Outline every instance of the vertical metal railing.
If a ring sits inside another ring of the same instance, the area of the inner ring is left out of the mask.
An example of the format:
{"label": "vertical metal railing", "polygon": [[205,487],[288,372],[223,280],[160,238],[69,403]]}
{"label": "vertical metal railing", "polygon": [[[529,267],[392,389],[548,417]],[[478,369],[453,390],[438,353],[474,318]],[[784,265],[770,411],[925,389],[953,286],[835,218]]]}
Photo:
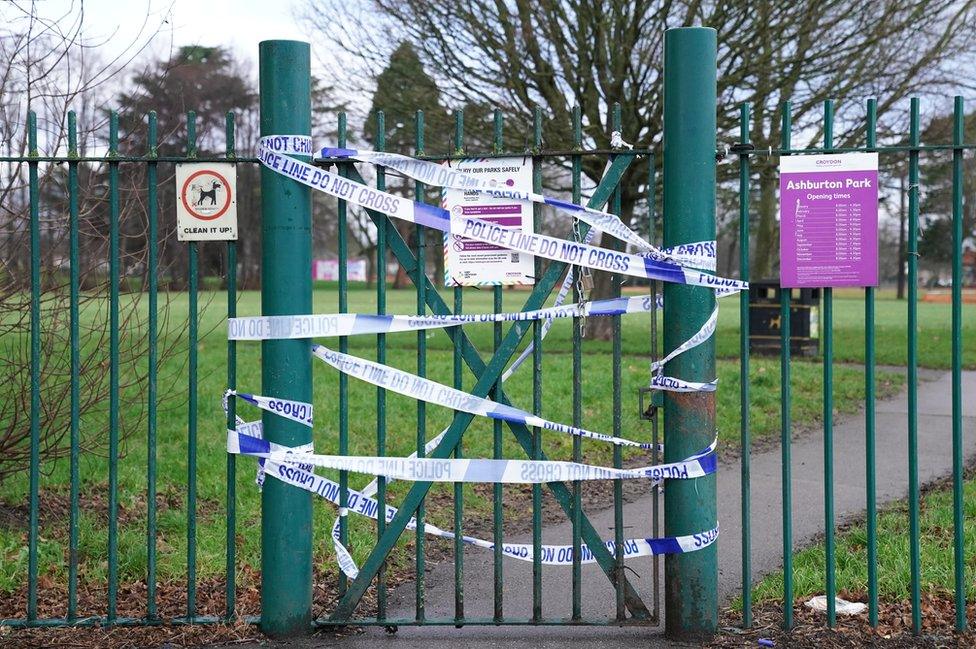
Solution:
{"label": "vertical metal railing", "polygon": [[[493,486],[493,506],[492,510],[493,530],[493,580],[494,589],[493,614],[495,621],[501,622],[503,618],[503,491],[502,484],[496,482]],[[503,426],[500,420],[494,419],[492,423],[492,458],[497,459],[503,458]],[[493,114],[493,153],[498,154],[503,151],[503,120],[501,111],[496,109]],[[492,287],[493,305],[493,313],[502,313],[502,288],[496,285]],[[502,343],[502,326],[500,322],[493,325],[493,353],[497,354],[498,350]],[[491,398],[497,401],[502,387],[502,379],[500,375],[490,394]]]}
{"label": "vertical metal railing", "polygon": [[[784,573],[783,592],[783,627],[790,630],[793,625],[793,606],[794,602],[793,575],[792,506],[792,471],[791,448],[792,443],[791,380],[790,358],[791,354],[791,290],[780,287],[780,400],[781,422],[781,464],[783,569]],[[792,112],[791,102],[787,100],[782,103],[781,116],[781,148],[788,152],[791,146]]]}
{"label": "vertical metal railing", "polygon": [[[751,449],[749,407],[750,403],[749,374],[749,297],[747,290],[739,294],[740,335],[739,339],[740,371],[740,446],[741,524],[742,624],[743,628],[752,628],[751,577],[751,556],[750,461]],[[747,147],[750,142],[750,104],[745,103],[740,106],[740,123],[739,142],[743,150],[739,157],[739,263],[740,280],[749,281],[749,197],[750,165]]]}
{"label": "vertical metal railing", "polygon": [[965,631],[967,624],[966,613],[965,542],[963,488],[963,477],[964,464],[962,418],[962,247],[964,237],[963,228],[963,185],[964,101],[962,96],[955,96],[953,109],[952,192],[952,280],[951,299],[952,305],[951,328],[952,346],[951,355],[952,461],[952,479],[955,603],[955,625],[957,631]]}
{"label": "vertical metal railing", "polygon": [[[613,315],[611,319],[612,359],[612,434],[618,437],[622,436],[622,381],[621,368],[622,346],[620,315]],[[614,530],[614,552],[616,575],[622,575],[625,569],[624,560],[623,481],[617,478],[613,483]],[[618,579],[615,583],[615,615],[618,622],[626,619],[625,599],[622,580]],[[612,194],[609,211],[620,216],[622,201],[621,191],[619,185]],[[611,119],[611,130],[619,132],[621,128],[621,105],[617,103],[612,106]],[[620,298],[623,276],[614,272],[611,276],[611,296]],[[613,466],[618,469],[623,467],[622,449],[620,445],[613,445]]]}
{"label": "vertical metal railing", "polygon": [[41,390],[40,382],[41,344],[41,264],[39,198],[37,131],[36,114],[31,110],[28,115],[28,160],[30,231],[30,291],[31,297],[30,314],[30,435],[29,484],[28,580],[27,620],[32,621],[37,618],[38,541],[40,470],[39,466]]}
{"label": "vertical metal railing", "polygon": [[[385,227],[377,227],[376,265],[377,269],[376,286],[376,314],[386,314],[386,264],[388,252],[387,233]],[[377,387],[376,396],[376,441],[377,455],[383,458],[386,454],[386,398],[387,394],[385,388]],[[379,569],[377,577],[377,618],[382,621],[386,618],[387,605],[386,562]],[[385,112],[376,111],[376,147],[378,151],[384,151],[386,147],[386,133]],[[387,481],[385,477],[377,476],[377,494],[378,512],[386,513],[386,493]],[[377,363],[386,364],[386,334],[378,333],[376,339],[376,351]],[[376,187],[381,190],[386,190],[386,170],[382,167],[377,167]],[[386,530],[386,515],[379,515],[377,521],[377,542]]]}
{"label": "vertical metal railing", "polygon": [[[338,313],[348,312],[348,221],[348,206],[346,200],[339,200],[337,206],[337,228],[338,282]],[[339,455],[349,455],[349,398],[348,375],[343,372],[338,372],[338,404],[339,410],[338,451]],[[343,546],[348,546],[349,535],[347,510],[349,495],[348,485],[349,479],[348,471],[339,471],[339,539]],[[347,140],[347,117],[345,111],[338,114],[338,147],[345,147]],[[347,576],[340,569],[338,579],[338,593],[344,594],[348,585]],[[338,340],[340,353],[348,353],[348,338],[344,336]],[[347,165],[340,163],[338,170],[340,176],[346,176]]]}
{"label": "vertical metal railing", "polygon": [[[464,574],[463,511],[463,503],[464,483],[455,483],[453,491],[454,517],[453,525],[454,541],[454,579],[455,621],[460,622],[464,620],[464,591],[463,586]],[[453,387],[459,390],[463,389],[463,373],[464,367],[462,339],[457,335],[452,342],[453,350]],[[459,156],[464,154],[464,114],[462,110],[455,112],[454,155]],[[456,283],[453,289],[453,309],[455,314],[463,314],[463,288]],[[463,458],[463,438],[458,440],[454,453],[455,458]],[[460,333],[462,328],[458,327],[456,331]],[[442,279],[437,277],[438,283]]]}
{"label": "vertical metal railing", "polygon": [[[376,265],[377,269],[376,286],[376,314],[386,314],[386,263],[388,251],[387,233],[385,227],[377,227]],[[377,387],[376,396],[376,441],[377,455],[383,458],[386,454],[386,388]],[[377,574],[377,618],[382,621],[386,618],[387,602],[386,567],[385,561]],[[385,112],[376,111],[376,147],[378,151],[384,151],[386,147],[386,135]],[[378,512],[386,513],[386,493],[387,481],[385,477],[377,476],[377,494]],[[377,363],[386,364],[386,334],[378,333],[376,339],[376,351]],[[382,167],[377,167],[376,187],[381,190],[386,190],[386,170]],[[377,521],[377,542],[386,530],[386,515],[379,515]]]}
{"label": "vertical metal railing", "polygon": [[[542,485],[537,483],[532,485],[532,537],[533,555],[532,578],[532,620],[538,622],[542,620],[543,599],[542,594]],[[543,406],[542,385],[543,359],[542,338],[542,322],[536,319],[532,324],[532,413],[541,416]],[[533,114],[533,153],[538,152],[542,144],[542,113],[540,108],[536,107]],[[542,193],[542,159],[533,158],[532,177],[533,192]],[[532,459],[542,460],[542,429],[536,425],[532,430],[533,448]],[[538,231],[541,224],[541,208],[536,202],[533,206],[533,231]],[[542,260],[537,256],[534,260],[534,277],[540,277],[542,273]]]}
{"label": "vertical metal railing", "polygon": [[[226,466],[226,509],[225,618],[230,621],[235,617],[236,607],[236,455],[227,453]],[[226,274],[227,318],[237,317],[237,241],[228,241],[226,248]],[[228,161],[234,161],[237,156],[236,146],[235,118],[233,113],[227,113],[225,120],[225,155]],[[227,356],[227,389],[236,390],[236,342],[228,339]],[[228,399],[227,426],[228,430],[236,430],[236,399]]]}
{"label": "vertical metal railing", "polygon": [[[876,627],[878,618],[877,567],[877,514],[876,491],[875,424],[875,287],[866,287],[864,291],[865,335],[865,446],[867,553],[869,620],[872,627]],[[876,146],[877,101],[869,98],[867,105],[866,145],[869,150]]]}
{"label": "vertical metal railing", "polygon": [[[426,512],[426,495],[421,500],[416,513],[415,554],[415,570],[416,620],[421,623],[425,617],[425,575],[426,565],[424,528]],[[426,263],[426,241],[427,231],[425,227],[418,224],[415,227],[417,264],[415,281],[417,314],[421,316],[426,315],[426,290],[427,286]],[[426,401],[417,400],[416,452],[418,458],[425,457],[426,433]],[[417,345],[416,358],[418,376],[427,377],[427,331],[419,330],[416,336]],[[417,110],[415,120],[415,149],[417,157],[425,155],[425,130],[424,111]],[[425,203],[425,184],[418,181],[415,185],[415,199],[419,202]]]}
{"label": "vertical metal railing", "polygon": [[[77,123],[75,111],[70,111],[68,115],[68,150],[69,238],[70,285],[69,290],[70,327],[69,344],[71,357],[70,364],[70,502],[68,572],[68,597],[66,619],[71,620],[77,618],[77,592],[78,586],[80,475],[79,467],[80,453],[80,335],[79,308],[80,286],[79,251],[79,224]],[[150,414],[154,414],[155,392],[146,395],[150,402]]]}
{"label": "vertical metal railing", "polygon": [[921,630],[920,497],[918,454],[918,273],[919,195],[920,102],[918,98],[912,98],[910,105],[910,118],[908,174],[909,178],[908,231],[908,288],[907,319],[908,325],[907,348],[908,450],[908,470],[909,554],[911,578],[912,633],[918,634]]}
{"label": "vertical metal railing", "polygon": [[[836,618],[835,547],[833,462],[833,289],[827,286],[823,291],[823,396],[823,443],[824,465],[824,517],[827,618],[828,627],[834,627]],[[833,147],[833,100],[825,100],[824,105],[824,149],[830,151]]]}
{"label": "vertical metal railing", "polygon": [[114,622],[117,614],[118,566],[118,470],[119,448],[119,296],[120,287],[119,250],[119,219],[120,215],[119,194],[118,129],[118,114],[114,111],[110,114],[109,157],[109,272],[110,276],[109,335],[110,368],[109,381],[109,425],[108,564],[108,596],[107,619],[110,624]]}
{"label": "vertical metal railing", "polygon": [[[572,483],[573,508],[572,527],[573,561],[572,568],[572,620],[577,621],[582,619],[581,529],[582,525],[581,481],[577,480]],[[583,319],[574,316],[572,323],[572,345],[573,367],[572,408],[573,426],[582,427],[582,335]],[[577,204],[582,204],[581,180],[582,156],[577,154],[571,157],[572,189],[572,201]],[[574,106],[572,114],[573,149],[582,150],[582,128],[581,107]],[[582,462],[582,439],[575,435],[572,441],[572,458],[574,462]],[[568,272],[572,273],[576,286],[581,286],[582,266],[571,266]],[[573,218],[573,241],[581,241],[580,220]],[[576,299],[583,299],[575,287],[570,290]]]}
{"label": "vertical metal railing", "polygon": [[[155,111],[149,113],[147,127],[148,156],[146,180],[147,192],[147,280],[148,302],[147,363],[147,466],[147,521],[146,534],[147,556],[147,592],[146,615],[149,620],[157,619],[156,587],[157,573],[157,506],[156,502],[157,484],[157,437],[158,429],[157,412],[158,390],[158,202],[157,187],[158,183],[157,118]],[[235,345],[234,341],[229,341],[229,346]],[[233,409],[233,400],[228,404]]]}
{"label": "vertical metal railing", "polygon": [[[196,562],[197,441],[198,403],[198,331],[199,323],[198,300],[199,291],[198,252],[198,242],[191,240],[188,244],[188,364],[187,453],[187,600],[186,617],[192,620],[196,615]],[[196,116],[193,110],[187,113],[187,158],[192,159],[197,156],[196,127]]]}

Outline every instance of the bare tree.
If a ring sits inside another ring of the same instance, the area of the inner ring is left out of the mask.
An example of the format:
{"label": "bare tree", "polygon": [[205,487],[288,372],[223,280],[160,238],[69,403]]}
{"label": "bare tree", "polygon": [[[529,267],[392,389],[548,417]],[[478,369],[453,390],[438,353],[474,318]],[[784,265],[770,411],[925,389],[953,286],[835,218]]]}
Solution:
{"label": "bare tree", "polygon": [[[77,155],[104,153],[105,143],[95,135],[104,130],[106,119],[101,109],[116,78],[157,32],[148,25],[113,60],[100,60],[90,50],[99,44],[83,37],[85,21],[83,4],[72,5],[53,20],[39,15],[34,4],[7,3],[0,14],[0,140],[6,144],[3,154],[13,161],[0,163],[0,314],[0,341],[0,382],[4,387],[4,398],[0,400],[0,478],[24,467],[28,454],[31,370],[30,359],[30,205],[26,157],[29,153],[27,113],[36,112],[40,155],[64,154],[67,150],[68,112],[74,110],[79,123]],[[40,416],[41,450],[46,460],[67,453],[71,401],[69,245],[69,216],[65,169],[58,164],[38,163],[42,324],[40,380],[43,397]],[[79,335],[79,409],[82,414],[102,409],[108,394],[107,372],[109,332],[107,318],[107,230],[103,216],[107,193],[98,164],[78,163],[78,194],[79,274],[81,279]],[[138,405],[145,402],[140,393],[146,379],[143,344],[146,327],[144,308],[136,294],[120,299],[120,387],[122,397]],[[106,437],[103,426],[93,420],[81,429],[81,448],[104,451]],[[161,339],[160,359],[167,357],[179,339]],[[122,436],[139,424],[139,416],[122,420]],[[161,305],[161,329],[167,327],[167,309]],[[132,263],[123,259],[123,269]]]}
{"label": "bare tree", "polygon": [[[939,93],[971,78],[976,16],[974,0],[888,0],[859,4],[834,0],[700,2],[696,0],[512,0],[500,3],[494,0],[376,0],[353,7],[341,0],[307,1],[303,14],[308,26],[353,55],[361,67],[352,74],[347,60],[337,78],[350,80],[352,90],[359,90],[402,41],[410,42],[440,86],[444,101],[460,106],[470,102],[498,106],[517,115],[529,115],[536,105],[545,109],[544,143],[554,149],[570,141],[571,110],[578,105],[582,112],[585,144],[597,148],[610,147],[610,107],[621,104],[623,136],[643,147],[657,147],[661,143],[663,34],[670,27],[705,25],[718,30],[719,108],[717,141],[734,142],[738,132],[736,104],[748,101],[754,105],[753,143],[763,148],[780,144],[780,103],[791,99],[796,132],[804,135],[799,145],[817,143],[822,132],[816,124],[825,98],[860,105],[866,97],[877,96],[882,117],[911,92]],[[768,164],[755,166],[759,183],[752,277],[770,276],[778,259],[776,170]],[[633,169],[621,180],[622,219],[634,221],[643,196],[646,171]],[[854,120],[840,120],[836,128],[835,145],[842,146],[864,135]],[[583,172],[596,183],[604,169],[603,161],[592,155],[584,160]],[[606,319],[589,319],[590,334],[608,336]],[[597,295],[606,293],[609,282],[605,275],[597,274]],[[618,241],[603,236],[604,247],[618,247]]]}

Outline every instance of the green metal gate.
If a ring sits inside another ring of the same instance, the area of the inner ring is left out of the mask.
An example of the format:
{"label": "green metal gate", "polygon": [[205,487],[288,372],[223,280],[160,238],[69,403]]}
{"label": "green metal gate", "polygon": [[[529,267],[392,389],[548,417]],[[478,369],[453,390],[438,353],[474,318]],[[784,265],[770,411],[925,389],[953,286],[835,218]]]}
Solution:
{"label": "green metal gate", "polygon": [[[0,163],[27,164],[30,192],[30,444],[26,608],[22,617],[0,620],[0,626],[203,623],[233,620],[237,614],[238,549],[236,458],[228,455],[224,469],[226,526],[224,611],[201,613],[197,593],[197,476],[201,473],[198,456],[198,243],[188,243],[187,473],[186,473],[186,598],[184,615],[163,618],[157,606],[157,165],[162,162],[231,161],[240,165],[257,165],[257,158],[236,155],[233,115],[226,116],[226,155],[216,158],[199,157],[196,150],[196,122],[192,112],[187,115],[187,142],[185,156],[162,157],[156,154],[156,118],[147,116],[149,151],[139,156],[118,155],[118,115],[112,113],[106,155],[79,157],[72,113],[68,123],[67,154],[41,155],[37,149],[36,117],[29,115],[30,152],[28,156],[0,158]],[[425,612],[426,540],[420,530],[414,539],[416,615],[407,619],[391,618],[388,613],[387,558],[413,513],[423,521],[428,483],[416,483],[399,505],[401,513],[388,524],[380,516],[374,548],[356,580],[349,582],[344,576],[337,577],[340,598],[330,615],[311,621],[296,607],[311,599],[311,583],[299,580],[310,575],[311,565],[288,565],[286,573],[264,582],[271,596],[282,596],[279,608],[247,618],[273,632],[293,631],[310,623],[320,626],[364,625],[395,626],[404,624],[658,624],[658,561],[654,558],[649,601],[637,589],[623,562],[624,502],[620,481],[613,482],[615,552],[608,551],[598,530],[585,517],[580,484],[551,483],[546,486],[572,526],[575,562],[571,568],[572,607],[567,611],[549,611],[542,588],[542,563],[533,563],[532,610],[518,614],[504,608],[503,528],[502,485],[493,485],[491,519],[494,544],[494,614],[488,618],[465,617],[463,576],[464,495],[460,485],[453,488],[453,531],[458,535],[454,544],[454,616],[430,619]],[[749,242],[750,161],[764,155],[788,155],[814,152],[875,151],[908,159],[909,187],[908,296],[909,494],[912,623],[917,634],[921,629],[917,426],[918,426],[918,387],[917,292],[920,155],[927,151],[951,150],[953,198],[952,354],[954,556],[956,628],[965,627],[965,557],[963,555],[962,357],[963,154],[976,148],[963,140],[963,99],[957,97],[954,106],[954,135],[951,144],[920,144],[920,101],[911,99],[911,129],[907,145],[876,146],[877,102],[868,102],[864,147],[834,148],[832,101],[824,105],[824,147],[800,150],[791,148],[791,117],[788,101],[782,111],[782,147],[767,151],[754,150],[749,144],[751,119],[749,105],[742,106],[740,141],[735,150],[740,172],[740,241]],[[81,449],[79,447],[79,323],[78,227],[79,164],[105,165],[109,171],[109,362],[110,401],[108,405],[109,461],[107,484],[107,593],[104,614],[78,614],[80,502],[82,500]],[[39,538],[44,459],[40,455],[40,421],[44,396],[40,377],[43,310],[41,265],[40,166],[66,165],[70,231],[71,440],[64,615],[40,615],[39,606]],[[119,616],[119,530],[118,458],[120,412],[119,321],[119,170],[122,165],[143,165],[146,171],[148,254],[147,286],[149,324],[146,344],[148,379],[146,432],[146,600],[142,616]],[[504,151],[503,116],[496,112],[493,120],[494,146],[491,152],[466,150],[464,113],[455,113],[454,151],[449,156],[435,155],[429,159],[530,155],[536,162],[533,186],[538,191],[542,185],[542,163],[568,164],[572,175],[572,202],[582,203],[582,159],[595,156],[609,161],[603,179],[592,192],[588,205],[619,210],[618,182],[628,168],[644,164],[647,175],[648,228],[652,234],[658,231],[654,152],[640,149],[583,150],[580,110],[573,112],[572,142],[558,150],[544,150],[541,136],[542,112],[533,114],[533,142],[524,151]],[[465,366],[476,379],[471,393],[510,403],[500,381],[503,372],[524,339],[531,336],[533,413],[543,410],[544,373],[541,323],[514,323],[507,331],[494,324],[491,354],[487,361],[460,327],[446,329],[453,354],[454,387],[463,388]],[[451,306],[417,262],[426,255],[422,226],[411,243],[383,213],[368,212],[378,231],[377,259],[392,253],[414,284],[418,314],[464,313],[464,290],[453,288]],[[291,66],[302,54],[272,41],[262,66],[262,97],[268,101],[266,132],[308,132],[308,121],[290,103],[274,104],[283,92],[308,93],[308,66]],[[784,625],[793,625],[789,293],[784,292],[781,306],[783,345],[781,345]],[[688,591],[676,577],[699,578],[705,589],[696,599],[675,591],[668,610],[676,618],[669,626],[676,634],[714,631],[717,620],[714,580],[715,553],[673,561],[672,583]],[[876,626],[878,611],[876,513],[874,488],[874,289],[865,289],[865,415],[868,483],[866,498],[868,526],[870,622]],[[750,384],[749,385],[748,295],[740,296],[743,627],[752,626],[750,528]],[[833,297],[830,289],[824,289],[823,353],[827,592],[829,603],[834,595],[834,513],[832,472]],[[688,149],[669,151],[665,140],[665,173],[702,163],[701,149],[707,147],[707,157],[713,157],[714,113],[710,128],[699,130],[707,115],[686,116],[684,123],[665,119],[668,137],[683,137]],[[615,590],[605,618],[585,619],[581,600],[580,544],[586,543]],[[651,314],[651,335],[645,350],[623,349],[619,316],[615,316],[610,351],[613,365],[611,406],[614,435],[620,435],[627,396],[621,393],[621,361],[628,353],[658,357],[657,314]],[[566,409],[577,426],[583,421],[582,375],[585,371],[580,321],[574,320],[571,339],[573,391]],[[270,480],[266,486],[264,505],[281,515],[310,517],[300,511],[310,499]],[[526,297],[523,310],[544,306],[566,268],[536,261],[536,287]],[[339,311],[347,311],[347,207],[340,202],[338,209]],[[338,377],[338,453],[348,453],[351,407],[346,376]],[[521,450],[530,459],[546,459],[540,430],[519,424],[507,424]],[[225,243],[227,317],[236,317],[238,298],[236,242]],[[445,441],[431,456],[463,456],[462,436],[473,416],[457,413]],[[388,411],[386,391],[378,389],[375,397],[375,450],[377,455],[387,455]],[[693,427],[700,433],[708,420],[699,406],[682,409],[671,397],[662,400],[675,413],[668,425]],[[541,485],[532,485],[532,541],[538,558],[541,544],[543,494]],[[293,273],[303,274],[308,282],[308,264],[301,254],[291,260],[283,275],[265,275],[265,290],[275,290]],[[689,87],[695,71],[674,66],[674,98],[682,91],[700,99],[706,86]],[[688,208],[681,200],[694,200],[693,190],[668,183],[669,214]],[[702,303],[668,286],[668,302],[681,304],[684,312],[707,313]],[[427,414],[423,402],[416,409],[416,449],[421,456],[427,436]],[[227,387],[236,389],[238,344],[227,342]],[[376,274],[376,313],[387,313],[387,283],[382,269]],[[415,341],[417,374],[427,372],[427,334],[421,332]],[[686,494],[674,489],[672,524],[691,525],[695,520],[683,520]],[[356,615],[358,603],[370,587],[376,587],[375,613]],[[506,432],[499,421],[493,422],[492,444],[495,457],[502,457]],[[708,233],[672,230],[678,225],[665,223],[665,243]],[[415,121],[417,157],[425,157],[423,113]],[[294,365],[303,347],[267,348]],[[390,342],[384,334],[376,335],[375,357],[385,363]],[[297,197],[282,189],[280,195],[263,198],[281,209]],[[749,245],[742,245],[738,273],[748,280]],[[688,336],[688,329],[672,328],[665,331],[665,344]],[[280,546],[296,539],[282,536],[283,529],[273,525],[264,531],[279,535],[276,542]],[[504,292],[492,288],[494,312],[502,312]],[[572,442],[572,460],[582,460],[583,448],[579,437]],[[342,173],[362,181],[351,163],[339,163]],[[348,135],[344,116],[339,116],[339,147]],[[227,427],[233,429],[237,415],[232,399],[227,415]],[[659,423],[655,417],[646,432],[657,443]],[[384,479],[377,494],[381,508],[388,501]],[[704,29],[684,47],[703,47],[706,55],[709,43],[696,40]],[[282,305],[282,309],[310,310],[311,303]],[[574,235],[580,239],[589,230],[586,224],[576,224]],[[619,130],[619,108],[612,110],[612,128]],[[659,530],[656,506],[650,527],[656,537]],[[386,132],[382,111],[376,116],[379,134]],[[341,519],[340,535],[349,541],[346,518]],[[614,466],[623,466],[619,446],[613,453]],[[697,140],[689,144],[687,129],[699,129]],[[381,169],[375,186],[385,188],[386,175]],[[613,278],[613,290],[620,294],[621,277]],[[700,104],[713,113],[714,97]],[[714,363],[714,350],[708,350],[702,360]],[[418,184],[415,197],[423,201],[424,187]],[[828,610],[828,625],[835,622],[835,610]],[[694,512],[700,521],[710,516],[707,511]],[[697,205],[695,209],[714,210],[714,205]],[[347,341],[340,340],[340,352],[348,350]],[[660,288],[654,284],[648,289],[655,295]],[[340,476],[344,488],[349,476]]]}

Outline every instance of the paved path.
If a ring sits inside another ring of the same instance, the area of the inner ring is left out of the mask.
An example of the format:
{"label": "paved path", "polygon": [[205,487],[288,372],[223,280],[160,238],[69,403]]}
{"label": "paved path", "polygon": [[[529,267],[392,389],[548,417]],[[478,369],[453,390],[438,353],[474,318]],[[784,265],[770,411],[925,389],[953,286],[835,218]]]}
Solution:
{"label": "paved path", "polygon": [[[396,635],[387,637],[381,629],[369,629],[361,635],[340,640],[343,647],[429,647],[431,642],[449,641],[456,647],[514,647],[529,639],[535,647],[563,647],[569,637],[593,647],[626,646],[638,641],[642,647],[668,646],[658,630],[617,628],[585,629],[566,627],[466,627],[459,630],[449,626],[420,629],[402,626]],[[752,457],[752,556],[754,581],[782,566],[781,467],[779,446]],[[919,391],[919,472],[923,484],[948,474],[951,469],[951,425],[950,374],[939,371],[924,371]],[[807,544],[823,531],[823,435],[812,433],[792,442],[793,530],[796,548]],[[877,499],[880,504],[907,496],[907,399],[905,394],[877,404]],[[837,522],[856,517],[865,510],[864,414],[838,420],[834,427],[835,510]],[[720,595],[724,603],[738,594],[741,582],[741,557],[740,474],[738,461],[722,464],[718,476],[718,508],[722,533],[718,543]],[[492,580],[491,553],[470,547],[465,552],[465,614],[469,617],[491,617]],[[531,612],[531,563],[505,561],[505,616],[528,617]],[[446,618],[454,615],[453,564],[449,562],[434,567],[428,575],[427,618]],[[597,566],[583,566],[584,616],[597,617],[612,613],[614,597],[608,581]],[[543,573],[544,613],[547,617],[569,615],[571,590],[567,569],[550,567]],[[968,371],[964,375],[964,443],[967,459],[976,456],[976,372]],[[412,583],[392,593],[391,617],[413,617],[414,604]],[[633,581],[650,603],[650,558],[627,562],[641,578]],[[651,497],[626,504],[624,521],[650,520]],[[572,529],[568,523],[545,528],[545,543],[570,543]],[[612,536],[613,513],[610,509],[591,513],[590,519],[603,536]],[[331,644],[321,636],[316,643]]]}

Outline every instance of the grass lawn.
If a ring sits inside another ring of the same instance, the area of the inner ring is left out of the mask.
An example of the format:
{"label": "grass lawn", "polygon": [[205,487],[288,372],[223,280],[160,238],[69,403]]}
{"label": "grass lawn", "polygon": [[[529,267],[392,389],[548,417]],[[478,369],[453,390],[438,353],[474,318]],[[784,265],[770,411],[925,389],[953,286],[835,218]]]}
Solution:
{"label": "grass lawn", "polygon": [[[920,509],[921,587],[923,594],[937,595],[954,593],[952,485],[946,484],[923,496]],[[911,574],[910,570],[908,501],[900,501],[879,514],[877,531],[878,547],[878,588],[880,600],[890,602],[906,601],[910,596]],[[867,593],[867,534],[865,524],[861,522],[838,534],[836,538],[836,582],[838,591],[845,590],[855,593]],[[794,554],[794,592],[798,601],[824,592],[825,574],[825,554],[822,543]],[[967,600],[976,597],[976,583],[972,578],[976,565],[976,481],[970,479],[964,483],[964,502],[965,554],[967,565]],[[783,572],[779,571],[763,579],[754,589],[754,601],[783,600]]]}
{"label": "grass lawn", "polygon": [[[222,574],[224,563],[225,437],[220,397],[225,387],[226,347],[223,326],[223,294],[201,294],[202,309],[199,346],[198,489],[197,571],[201,577]],[[160,369],[159,393],[174,396],[161,405],[158,417],[159,580],[182,580],[186,569],[186,364],[185,339]],[[123,443],[124,456],[119,463],[119,568],[123,581],[145,578],[145,506],[147,447],[143,428]],[[81,579],[104,583],[106,547],[107,460],[87,452],[81,462],[83,512],[80,527]],[[40,546],[41,573],[62,584],[66,578],[68,462],[63,459],[42,464],[42,532]],[[648,381],[649,319],[635,314],[623,319],[622,406],[621,436],[649,440],[649,423],[638,419],[636,390]],[[738,387],[738,308],[734,298],[723,305],[717,341],[720,356],[717,412],[720,438],[725,445],[737,445],[740,418]],[[546,341],[543,362],[544,417],[563,422],[572,420],[571,322],[558,320]],[[612,433],[612,400],[610,343],[584,341],[584,423],[591,430]],[[779,360],[754,358],[751,365],[752,398],[751,419],[754,439],[779,433]],[[238,555],[242,564],[259,564],[259,494],[253,483],[253,461],[237,459]],[[316,451],[337,452],[337,373],[322,363],[315,363]],[[375,449],[375,387],[350,380],[350,452],[371,455]],[[0,524],[0,592],[11,592],[24,583],[27,561],[25,524]],[[819,364],[799,360],[793,367],[793,418],[798,426],[816,424],[822,409]],[[388,454],[403,456],[415,449],[416,402],[402,396],[388,395]],[[878,300],[878,363],[897,363],[904,345],[904,303]],[[838,361],[857,361],[862,338],[860,300],[838,299],[835,309]],[[919,317],[928,342],[922,354],[926,364],[942,366],[942,351],[948,360],[948,306],[922,304]],[[840,365],[835,370],[834,397],[838,413],[859,410],[864,378],[859,367]],[[428,377],[449,384],[452,379],[452,350],[444,332],[428,333]],[[238,389],[260,393],[260,343],[238,343]],[[416,368],[416,333],[388,335],[388,364],[410,371]],[[0,485],[0,500],[10,512],[26,514],[27,472],[14,475]],[[318,502],[315,509],[315,545],[320,561],[332,562],[328,533],[335,510]],[[491,423],[479,419],[464,436],[467,457],[491,457]],[[185,334],[186,296],[173,294],[169,319],[160,334],[164,342]],[[365,559],[376,531],[371,523],[351,517],[352,548],[358,561]],[[505,385],[515,406],[531,407],[531,372],[525,367]],[[554,459],[569,459],[572,438],[546,432],[543,449]],[[465,509],[473,517],[491,508],[485,491],[465,486]],[[412,313],[416,299],[411,291],[389,291],[388,310],[395,313]],[[491,291],[470,291],[465,294],[466,312],[490,312]],[[484,357],[491,348],[491,325],[473,325],[465,328]],[[450,422],[451,412],[431,405],[427,410],[428,439]],[[585,461],[610,464],[611,446],[584,440]],[[373,291],[355,290],[349,293],[351,311],[372,312],[375,304]],[[142,398],[127,392],[122,398],[122,419],[136,421],[143,413]],[[375,336],[350,338],[350,353],[369,358],[375,357]],[[897,373],[878,372],[879,398],[896,391],[904,381]],[[315,293],[315,310],[324,313],[335,309],[336,291],[321,287]],[[258,292],[242,293],[237,313],[248,316],[261,312]],[[105,407],[86,413],[81,426],[102,431],[106,420]],[[452,521],[450,509],[428,506],[431,522],[447,526]],[[505,291],[505,310],[520,309],[526,292]],[[391,486],[391,503],[396,503],[409,485],[401,483]],[[506,456],[522,455],[510,434],[506,434]],[[247,419],[258,419],[259,411],[241,403],[238,412]],[[350,475],[350,486],[358,489],[369,480],[364,476]],[[82,315],[93,320],[104,317],[96,304]],[[82,352],[102,357],[107,351],[100,347]],[[440,485],[432,492],[450,494],[451,485]],[[639,458],[635,451],[626,451],[624,459]],[[3,346],[20,344],[24,341],[3,341]],[[970,345],[968,362],[976,355]],[[474,384],[468,373],[465,386]]]}

